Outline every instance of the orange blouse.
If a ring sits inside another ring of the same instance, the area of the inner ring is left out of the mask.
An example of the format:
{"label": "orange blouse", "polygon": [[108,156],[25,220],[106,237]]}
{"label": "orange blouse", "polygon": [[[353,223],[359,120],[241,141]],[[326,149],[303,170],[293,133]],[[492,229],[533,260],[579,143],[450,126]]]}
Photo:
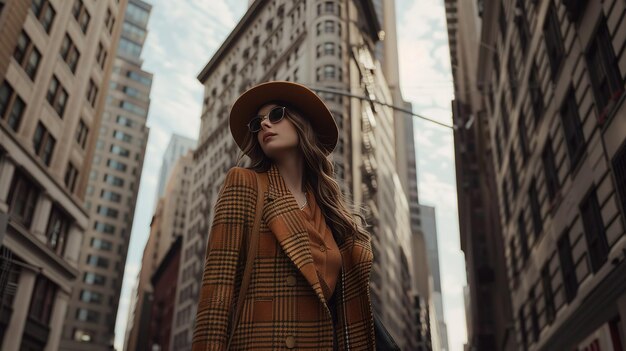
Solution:
{"label": "orange blouse", "polygon": [[[313,258],[327,302],[332,296],[341,271],[342,258],[337,244],[330,229],[327,225],[320,208],[315,201],[315,197],[311,192],[310,187],[307,192],[307,205],[302,209],[307,220],[306,226],[309,236],[310,246]],[[323,286],[327,284],[328,290]]]}

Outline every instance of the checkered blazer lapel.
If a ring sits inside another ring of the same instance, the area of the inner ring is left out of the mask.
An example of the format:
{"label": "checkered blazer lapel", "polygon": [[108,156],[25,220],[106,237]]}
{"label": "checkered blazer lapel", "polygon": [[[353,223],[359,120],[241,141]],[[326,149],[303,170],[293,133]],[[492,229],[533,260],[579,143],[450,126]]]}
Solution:
{"label": "checkered blazer lapel", "polygon": [[314,263],[309,241],[308,233],[305,224],[306,218],[300,209],[295,198],[285,183],[283,178],[275,164],[272,164],[268,172],[268,179],[269,183],[264,210],[264,219],[270,229],[286,254],[306,279],[316,293],[322,303],[327,307],[327,304]]}

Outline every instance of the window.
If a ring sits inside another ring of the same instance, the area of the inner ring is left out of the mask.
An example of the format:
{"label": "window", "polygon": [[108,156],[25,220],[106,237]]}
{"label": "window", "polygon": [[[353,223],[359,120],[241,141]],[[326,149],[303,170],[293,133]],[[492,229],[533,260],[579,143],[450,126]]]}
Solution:
{"label": "window", "polygon": [[577,293],[578,285],[575,268],[572,256],[572,251],[569,238],[569,231],[565,231],[558,240],[557,246],[563,279],[566,297],[568,302],[571,302],[575,297]]}
{"label": "window", "polygon": [[539,320],[537,310],[537,304],[534,287],[530,289],[528,298],[530,307],[531,327],[533,339],[534,343],[538,341],[540,332],[539,324]]}
{"label": "window", "polygon": [[513,52],[510,50],[507,65],[507,70],[511,95],[512,105],[515,105],[516,100],[518,92],[518,87],[517,72],[515,64],[515,60],[513,56]]}
{"label": "window", "polygon": [[570,21],[575,22],[580,18],[580,16],[583,12],[588,2],[588,0],[564,0],[562,1],[565,6],[567,10]]}
{"label": "window", "polygon": [[47,246],[55,252],[59,257],[63,255],[66,242],[69,230],[70,222],[70,218],[56,206],[53,204],[46,231]]}
{"label": "window", "polygon": [[498,165],[499,167],[502,163],[502,156],[503,158],[502,149],[502,143],[500,129],[496,127],[496,132],[495,136],[496,140],[495,141],[497,161],[498,161]]}
{"label": "window", "polygon": [[114,130],[113,135],[114,138],[120,140],[127,142],[132,142],[132,136],[129,134],[125,133],[121,131]]}
{"label": "window", "polygon": [[110,9],[107,9],[107,11],[105,19],[105,25],[108,30],[109,34],[111,34],[112,33],[115,22],[115,18],[114,18],[113,14]]}
{"label": "window", "polygon": [[51,316],[57,289],[56,285],[51,281],[40,274],[38,275],[33,289],[31,301],[28,314],[29,318],[33,319],[44,325],[48,325],[50,321],[50,316]]}
{"label": "window", "polygon": [[85,322],[98,323],[100,317],[98,312],[83,308],[78,308],[76,312],[76,318],[77,320]]}
{"label": "window", "polygon": [[623,143],[620,149],[613,158],[612,163],[617,191],[620,200],[617,200],[621,203],[621,207],[624,212],[624,216],[626,217],[626,143]]}
{"label": "window", "polygon": [[89,132],[89,130],[87,126],[82,119],[79,122],[76,132],[75,137],[76,142],[80,145],[82,149],[85,149],[87,137]]}
{"label": "window", "polygon": [[517,172],[515,154],[512,148],[511,147],[509,154],[509,170],[511,174],[513,193],[514,197],[517,193],[519,188],[519,182]]}
{"label": "window", "polygon": [[69,163],[68,164],[66,171],[64,180],[65,184],[70,192],[74,192],[76,182],[78,177],[78,170],[73,164]]}
{"label": "window", "polygon": [[537,123],[543,115],[544,108],[543,95],[537,76],[537,69],[536,64],[537,63],[533,62],[531,70],[529,77],[529,82],[528,82],[531,101],[535,122],[535,128],[537,128]]}
{"label": "window", "polygon": [[87,290],[81,290],[80,299],[81,301],[91,303],[97,303],[99,304],[103,302],[103,295],[99,293]]}
{"label": "window", "polygon": [[524,350],[527,350],[528,343],[527,336],[527,332],[525,319],[524,310],[524,305],[523,303],[518,312],[518,316],[520,327],[520,331],[522,339],[522,345]]}
{"label": "window", "polygon": [[72,73],[76,73],[76,69],[80,56],[80,54],[70,36],[66,32],[66,34],[62,43],[60,54],[64,61],[66,62]]}
{"label": "window", "polygon": [[125,14],[125,20],[130,21],[140,26],[146,26],[148,22],[149,17],[149,13],[144,9],[132,3],[129,3]]}
{"label": "window", "polygon": [[55,74],[53,76],[50,82],[48,91],[46,96],[47,100],[57,113],[60,118],[64,118],[63,117],[64,110],[67,102],[68,96],[67,92],[61,85]]}
{"label": "window", "polygon": [[525,264],[529,256],[528,240],[524,215],[524,211],[521,211],[518,218],[518,231],[521,250],[522,257]]}
{"label": "window", "polygon": [[34,81],[38,68],[38,66],[41,60],[41,54],[29,37],[23,30],[19,36],[17,44],[13,54],[13,56],[18,63],[24,70],[30,79]]}
{"label": "window", "polygon": [[503,94],[500,102],[501,106],[500,113],[501,111],[502,121],[502,125],[504,133],[504,135],[508,138],[509,133],[510,129],[509,118],[509,111],[508,111],[506,103],[504,94]]}
{"label": "window", "polygon": [[526,164],[530,155],[529,144],[526,126],[525,119],[525,115],[520,111],[518,119],[518,135],[521,153],[522,153],[523,164]]}
{"label": "window", "polygon": [[104,199],[110,201],[119,203],[121,200],[121,195],[117,193],[112,191],[102,190],[100,195],[101,199]]}
{"label": "window", "polygon": [[25,227],[29,227],[31,223],[35,207],[39,197],[40,190],[35,184],[30,181],[28,177],[19,170],[15,169],[8,197],[9,213],[12,219],[20,223]]}
{"label": "window", "polygon": [[126,110],[132,113],[134,113],[141,116],[145,116],[147,115],[147,111],[143,108],[130,102],[126,101],[121,101],[119,105],[121,108]]}
{"label": "window", "polygon": [[130,119],[126,117],[117,115],[119,116],[116,117],[116,122],[117,124],[131,128],[135,127],[134,126],[134,122]]}
{"label": "window", "polygon": [[122,37],[123,38],[120,38],[119,46],[119,50],[123,53],[129,56],[134,57],[139,57],[141,54],[142,46],[134,42]]}
{"label": "window", "polygon": [[112,145],[110,149],[111,153],[125,157],[129,157],[130,153],[130,151],[129,150],[117,145]]}
{"label": "window", "polygon": [[138,73],[133,71],[128,71],[126,74],[127,77],[137,82],[146,86],[151,86],[152,79],[149,77],[145,77]]}
{"label": "window", "polygon": [[522,50],[523,54],[526,55],[528,48],[529,41],[531,36],[525,10],[524,5],[522,0],[516,0],[515,22],[518,31],[520,43]]}
{"label": "window", "polygon": [[500,62],[499,57],[497,52],[493,54],[493,63],[494,71],[496,79],[496,85],[499,81],[500,77]]}
{"label": "window", "polygon": [[600,208],[597,197],[596,191],[594,188],[587,196],[580,205],[580,211],[583,222],[588,251],[592,267],[594,274],[598,271],[607,260],[609,248],[606,236],[605,228],[601,214]]}
{"label": "window", "polygon": [[556,313],[554,298],[551,281],[552,279],[549,268],[549,262],[546,262],[543,267],[541,271],[541,276],[543,291],[544,295],[545,309],[547,324],[551,324],[554,320]]}
{"label": "window", "polygon": [[507,22],[505,9],[502,1],[501,3],[500,1],[499,23],[500,31],[502,37],[502,41],[504,42],[506,38]]}
{"label": "window", "polygon": [[20,97],[5,80],[0,87],[0,120],[4,120],[13,131],[17,131],[20,125],[26,106],[24,102]]}
{"label": "window", "polygon": [[335,78],[336,74],[336,68],[332,65],[325,65],[323,69],[324,69],[324,78],[326,79],[330,79]]}
{"label": "window", "polygon": [[542,224],[543,226],[541,212],[537,191],[536,180],[533,178],[529,187],[529,199],[532,213],[534,233],[535,233],[535,238],[539,237],[542,231]]}
{"label": "window", "polygon": [[121,162],[115,160],[109,159],[107,161],[107,166],[110,168],[120,171],[124,172],[127,168],[127,165]]}
{"label": "window", "polygon": [[86,97],[92,107],[95,107],[98,91],[98,89],[95,83],[92,79],[90,79]]}
{"label": "window", "polygon": [[551,138],[547,138],[546,144],[542,153],[542,160],[546,182],[546,185],[549,197],[550,200],[554,199],[555,196],[560,187],[553,150],[552,149],[552,143]]}
{"label": "window", "polygon": [[511,267],[511,271],[514,278],[517,278],[519,272],[518,269],[517,259],[516,252],[516,248],[515,243],[513,237],[509,242],[510,259]]}
{"label": "window", "polygon": [[560,30],[560,25],[554,4],[551,0],[550,3],[549,8],[543,28],[543,30],[546,48],[551,70],[551,77],[553,81],[555,81],[564,55],[564,50],[562,36]]}
{"label": "window", "polygon": [[41,122],[38,122],[33,138],[33,146],[35,154],[43,161],[45,165],[49,165],[51,160],[56,141],[55,139],[43,125]]}
{"label": "window", "polygon": [[97,213],[100,215],[112,218],[117,218],[119,213],[118,210],[99,205],[97,208]]}
{"label": "window", "polygon": [[32,0],[31,5],[31,9],[47,33],[49,33],[53,23],[56,13],[49,0]]}
{"label": "window", "polygon": [[94,285],[98,285],[102,286],[106,284],[106,277],[103,276],[95,273],[87,272],[85,273],[84,274],[83,281],[88,284]]}
{"label": "window", "polygon": [[579,162],[584,151],[585,144],[584,137],[574,90],[571,86],[561,108],[561,118],[563,125],[566,142],[570,159],[571,168],[573,169]]}
{"label": "window", "polygon": [[505,217],[505,221],[509,222],[508,221],[510,217],[509,198],[508,191],[508,187],[506,179],[503,179],[502,186],[502,197],[504,212]]}
{"label": "window", "polygon": [[101,268],[108,268],[109,264],[109,260],[105,258],[95,255],[88,255],[87,258],[86,263],[89,265]]}
{"label": "window", "polygon": [[94,229],[100,232],[106,233],[109,234],[114,234],[115,231],[115,227],[114,226],[109,224],[96,221],[94,224]]}
{"label": "window", "polygon": [[124,185],[124,181],[123,179],[112,175],[106,174],[105,173],[104,180],[105,182],[109,184],[121,187]]}
{"label": "window", "polygon": [[105,65],[108,53],[106,51],[102,43],[99,43],[96,55],[96,60],[99,65],[101,69],[104,69],[104,65]]}
{"label": "window", "polygon": [[84,5],[82,0],[75,0],[72,11],[74,17],[77,21],[83,33],[86,33],[87,31],[90,20],[90,16]]}
{"label": "window", "polygon": [[96,238],[92,238],[90,244],[91,247],[101,250],[106,251],[111,251],[113,247],[113,244],[109,241],[102,239]]}
{"label": "window", "polygon": [[585,56],[598,112],[603,115],[611,111],[605,111],[611,100],[616,101],[621,96],[624,91],[622,76],[617,61],[610,34],[607,27],[606,21],[603,17],[594,38]]}

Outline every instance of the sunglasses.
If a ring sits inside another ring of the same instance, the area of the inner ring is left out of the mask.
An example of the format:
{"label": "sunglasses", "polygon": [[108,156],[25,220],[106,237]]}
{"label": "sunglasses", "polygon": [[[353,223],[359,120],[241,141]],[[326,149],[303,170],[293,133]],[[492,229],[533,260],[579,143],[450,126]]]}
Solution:
{"label": "sunglasses", "polygon": [[261,123],[265,117],[273,124],[280,122],[284,118],[286,107],[277,106],[272,109],[266,116],[258,115],[251,120],[247,125],[250,132],[255,133],[261,130]]}

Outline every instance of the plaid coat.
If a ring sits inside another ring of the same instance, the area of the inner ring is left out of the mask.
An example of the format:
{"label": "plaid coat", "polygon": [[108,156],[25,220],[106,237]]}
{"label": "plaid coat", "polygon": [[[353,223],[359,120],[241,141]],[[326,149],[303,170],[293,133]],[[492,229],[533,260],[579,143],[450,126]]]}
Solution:
{"label": "plaid coat", "polygon": [[[373,257],[371,242],[362,239],[348,240],[339,246],[343,261],[342,272],[335,289],[337,325],[333,326],[333,320],[318,277],[312,256],[305,224],[306,219],[275,165],[267,171],[268,191],[265,196],[258,251],[242,313],[231,344],[231,350],[281,350],[290,349],[333,350],[333,329],[335,329],[339,350],[375,350],[372,310],[369,289],[369,280]],[[254,171],[236,167],[229,171],[218,196],[210,231],[192,345],[193,351],[225,350],[232,323],[230,315],[235,309],[245,261],[248,232],[253,225],[256,207],[257,187]]]}

